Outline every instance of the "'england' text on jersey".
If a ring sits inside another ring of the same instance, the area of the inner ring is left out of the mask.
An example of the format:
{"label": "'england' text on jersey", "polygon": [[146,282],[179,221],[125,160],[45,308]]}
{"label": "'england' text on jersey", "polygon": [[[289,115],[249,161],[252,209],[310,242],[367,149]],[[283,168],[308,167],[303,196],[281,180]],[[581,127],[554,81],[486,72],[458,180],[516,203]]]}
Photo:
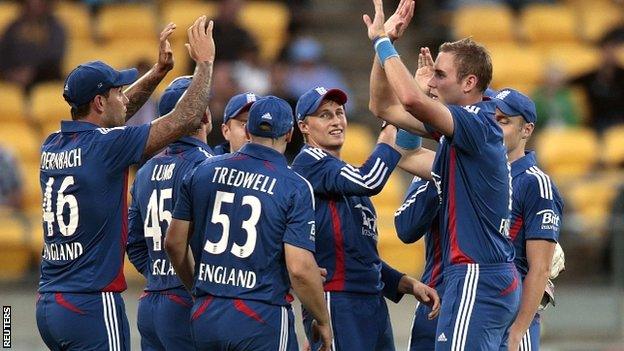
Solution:
{"label": "'england' text on jersey", "polygon": [[247,172],[232,168],[222,167],[215,167],[214,175],[212,181],[214,183],[224,184],[229,186],[242,187],[274,195],[273,190],[275,187],[277,179],[261,174]]}
{"label": "'england' text on jersey", "polygon": [[40,163],[40,168],[43,170],[57,170],[82,166],[82,162],[81,155],[82,155],[81,148],[76,148],[57,153],[51,152],[42,152]]}
{"label": "'england' text on jersey", "polygon": [[236,286],[251,289],[255,287],[257,279],[256,278],[256,274],[252,271],[246,271],[230,268],[201,263],[199,269],[198,279],[202,281],[206,281],[214,283]]}
{"label": "'england' text on jersey", "polygon": [[84,248],[80,242],[72,242],[70,243],[44,243],[44,247],[43,249],[42,256],[44,260],[57,261],[62,261],[73,260],[81,256],[84,252]]}

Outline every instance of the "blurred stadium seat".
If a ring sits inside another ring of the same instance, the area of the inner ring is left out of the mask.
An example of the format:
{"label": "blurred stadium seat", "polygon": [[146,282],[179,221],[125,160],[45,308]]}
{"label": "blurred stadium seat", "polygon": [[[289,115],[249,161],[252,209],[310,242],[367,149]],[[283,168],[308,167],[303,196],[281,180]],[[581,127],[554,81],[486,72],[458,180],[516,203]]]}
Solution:
{"label": "blurred stadium seat", "polygon": [[2,1],[0,4],[0,33],[4,33],[7,27],[19,14],[19,5],[15,2],[6,1]]}
{"label": "blurred stadium seat", "polygon": [[515,21],[511,10],[508,6],[500,5],[476,5],[474,6],[465,6],[460,8],[454,13],[453,22],[453,27],[455,38],[463,38],[471,36],[477,41],[482,42],[486,44],[500,42],[510,42],[514,40],[514,28],[516,28]]}
{"label": "blurred stadium seat", "polygon": [[384,261],[394,268],[405,273],[416,277],[420,276],[424,267],[424,243],[422,240],[414,244],[407,245],[400,241],[396,233],[394,226],[394,213],[397,207],[382,207],[377,209],[377,222],[379,235],[378,242],[378,248],[380,255]]}
{"label": "blurred stadium seat", "polygon": [[162,23],[165,24],[171,22],[175,23],[177,25],[177,29],[172,34],[172,41],[185,43],[187,40],[187,30],[201,14],[204,14],[211,18],[215,17],[217,8],[216,2],[207,2],[196,0],[187,0],[183,1],[168,1],[162,5]]}
{"label": "blurred stadium seat", "polygon": [[572,7],[561,4],[556,5],[536,4],[529,4],[523,10],[521,16],[521,22],[525,36],[530,42],[538,44],[546,44],[557,42],[573,42],[577,41],[577,30],[575,14]]}
{"label": "blurred stadium seat", "polygon": [[594,42],[601,38],[608,30],[617,25],[622,23],[624,19],[623,13],[624,9],[621,4],[617,5],[614,1],[604,0],[597,0],[593,1],[573,1],[573,5],[578,18],[579,26],[580,24],[582,38],[590,42]]}
{"label": "blurred stadium seat", "polygon": [[39,160],[20,161],[23,180],[24,192],[24,205],[27,210],[41,211],[42,203],[42,193],[41,189],[39,167],[40,169],[40,164]]}
{"label": "blurred stadium seat", "polygon": [[562,68],[568,77],[574,77],[590,71],[593,69],[597,68],[600,62],[600,55],[597,49],[590,45],[577,43],[566,43],[560,44],[554,43],[545,48],[544,53],[545,63],[553,63]]}
{"label": "blurred stadium seat", "polygon": [[603,137],[603,143],[602,152],[603,160],[608,167],[617,168],[624,166],[624,125],[620,125],[609,128],[605,131]]}
{"label": "blurred stadium seat", "polygon": [[152,39],[157,38],[159,33],[158,22],[155,9],[150,4],[107,4],[101,10],[98,20],[98,32],[104,39],[124,39],[131,43],[138,39]]}
{"label": "blurred stadium seat", "polygon": [[29,236],[28,229],[28,225],[25,225],[24,219],[9,211],[2,211],[0,214],[0,223],[2,223],[2,234],[0,237],[0,264],[2,268],[0,271],[0,281],[9,281],[23,278],[30,268],[31,256],[28,240]]}
{"label": "blurred stadium seat", "polygon": [[32,91],[31,100],[31,110],[34,118],[43,124],[53,121],[58,123],[61,119],[70,119],[70,107],[63,97],[63,82],[51,82],[36,85]]}
{"label": "blurred stadium seat", "polygon": [[91,20],[87,6],[83,2],[65,1],[57,1],[55,7],[54,13],[63,24],[68,35],[69,40],[91,40]]}
{"label": "blurred stadium seat", "polygon": [[599,152],[598,139],[594,131],[586,128],[562,129],[547,128],[543,130],[537,135],[536,142],[536,148],[538,152],[539,164],[544,167],[544,170],[559,181],[567,181],[574,178],[585,175],[594,168],[599,158]]}
{"label": "blurred stadium seat", "polygon": [[341,152],[341,158],[346,162],[353,165],[360,165],[364,163],[372,151],[376,144],[376,141],[370,130],[365,125],[354,123],[350,123],[347,128],[345,136],[345,142]]}
{"label": "blurred stadium seat", "polygon": [[42,142],[40,137],[32,130],[26,122],[5,122],[0,129],[0,141],[4,147],[11,150],[18,158],[24,161],[38,161],[40,156],[39,153]]}
{"label": "blurred stadium seat", "polygon": [[290,16],[287,6],[281,2],[271,1],[260,1],[256,2],[247,2],[241,11],[240,18],[241,25],[249,31],[256,39],[260,46],[260,56],[265,60],[270,61],[275,59],[287,39],[287,32]]}
{"label": "blurred stadium seat", "polygon": [[7,122],[5,121],[22,122],[25,120],[24,107],[24,97],[20,88],[14,85],[6,83],[0,83],[0,96],[2,96],[2,104],[0,104],[0,121]]}
{"label": "blurred stadium seat", "polygon": [[487,45],[492,58],[493,68],[493,80],[492,84],[497,87],[508,86],[513,86],[517,83],[522,84],[537,84],[542,79],[544,68],[543,56],[540,51],[530,46],[523,46],[509,43],[505,44]]}
{"label": "blurred stadium seat", "polygon": [[595,238],[604,235],[605,228],[610,212],[612,202],[617,193],[613,190],[617,188],[617,184],[614,184],[613,179],[598,176],[587,180],[576,182],[567,188],[564,195],[569,201],[569,206],[580,215],[583,235],[588,238]]}

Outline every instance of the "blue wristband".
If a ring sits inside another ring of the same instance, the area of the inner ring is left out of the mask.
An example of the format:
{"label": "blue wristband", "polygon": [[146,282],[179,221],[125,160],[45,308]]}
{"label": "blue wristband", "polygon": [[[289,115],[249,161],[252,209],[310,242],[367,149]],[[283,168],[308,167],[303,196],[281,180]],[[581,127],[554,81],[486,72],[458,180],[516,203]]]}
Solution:
{"label": "blue wristband", "polygon": [[422,138],[419,136],[408,132],[400,128],[397,133],[396,140],[396,145],[404,149],[408,150],[412,150],[416,149],[420,147],[422,143]]}
{"label": "blue wristband", "polygon": [[398,57],[399,55],[388,37],[379,37],[381,38],[376,38],[373,44],[378,57],[383,68],[383,66],[386,60],[392,57]]}

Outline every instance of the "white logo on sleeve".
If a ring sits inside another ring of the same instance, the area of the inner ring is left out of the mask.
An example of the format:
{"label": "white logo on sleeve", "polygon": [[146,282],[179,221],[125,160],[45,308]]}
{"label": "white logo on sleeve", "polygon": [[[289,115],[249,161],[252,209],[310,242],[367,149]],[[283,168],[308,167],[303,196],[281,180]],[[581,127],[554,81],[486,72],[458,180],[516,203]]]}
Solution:
{"label": "white logo on sleeve", "polygon": [[438,342],[446,342],[447,340],[447,339],[444,333],[442,333],[442,335],[441,333],[437,339]]}
{"label": "white logo on sleeve", "polygon": [[559,225],[560,219],[559,215],[555,213],[552,209],[545,209],[540,211],[535,215],[542,215],[542,220],[541,229],[544,230],[554,230],[558,229]]}

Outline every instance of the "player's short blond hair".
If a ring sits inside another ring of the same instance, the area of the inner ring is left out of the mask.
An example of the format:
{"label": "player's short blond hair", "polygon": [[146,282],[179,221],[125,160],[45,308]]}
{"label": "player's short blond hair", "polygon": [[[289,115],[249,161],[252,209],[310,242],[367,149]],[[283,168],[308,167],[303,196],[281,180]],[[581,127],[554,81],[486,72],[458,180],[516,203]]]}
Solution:
{"label": "player's short blond hair", "polygon": [[492,79],[492,61],[489,53],[486,48],[469,37],[453,42],[446,42],[441,45],[439,51],[442,52],[453,53],[455,57],[454,61],[457,67],[457,79],[460,80],[471,74],[477,76],[477,83],[476,87],[482,92],[486,90]]}

